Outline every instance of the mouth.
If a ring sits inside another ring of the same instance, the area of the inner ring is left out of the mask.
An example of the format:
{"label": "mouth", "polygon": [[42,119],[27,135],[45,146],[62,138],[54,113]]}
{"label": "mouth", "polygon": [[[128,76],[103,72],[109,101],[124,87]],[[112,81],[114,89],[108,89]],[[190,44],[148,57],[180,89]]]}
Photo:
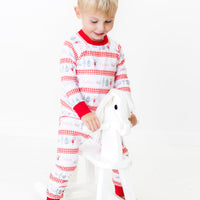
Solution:
{"label": "mouth", "polygon": [[103,33],[99,33],[93,32],[96,34],[94,35],[101,36],[105,34]]}

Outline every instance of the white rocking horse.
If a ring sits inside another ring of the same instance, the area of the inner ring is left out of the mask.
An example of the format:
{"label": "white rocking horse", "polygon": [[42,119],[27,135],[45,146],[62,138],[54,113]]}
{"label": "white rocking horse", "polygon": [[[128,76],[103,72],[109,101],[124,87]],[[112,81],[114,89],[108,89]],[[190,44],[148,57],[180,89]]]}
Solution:
{"label": "white rocking horse", "polygon": [[[129,169],[131,162],[130,158],[123,155],[122,148],[122,143],[123,137],[131,132],[132,125],[128,119],[134,110],[134,105],[130,93],[122,91],[115,89],[111,89],[101,102],[96,111],[96,114],[100,121],[101,125],[100,129],[96,133],[94,137],[95,141],[96,140],[100,142],[100,146],[94,143],[85,143],[80,150],[82,155],[86,158],[88,174],[89,179],[90,183],[94,182],[94,166],[98,167],[99,169],[97,184],[97,189],[96,200],[110,200],[117,199],[110,191],[108,185],[110,177],[109,174],[112,169],[118,169],[124,192],[126,200],[135,200],[135,197],[130,177]],[[95,137],[96,136],[98,140]]]}
{"label": "white rocking horse", "polygon": [[[130,175],[129,171],[131,165],[131,161],[129,157],[123,155],[122,148],[122,143],[123,137],[131,132],[132,125],[128,119],[134,110],[134,105],[130,93],[122,91],[115,89],[111,89],[101,102],[96,111],[96,114],[100,121],[101,125],[100,129],[93,133],[94,137],[83,144],[80,148],[80,153],[85,159],[86,163],[87,179],[88,177],[87,183],[83,184],[82,186],[70,187],[68,189],[69,194],[76,190],[89,188],[92,186],[96,186],[96,200],[111,200],[122,199],[114,195],[108,184],[111,179],[111,172],[113,168],[118,170],[125,197],[126,200],[136,200]],[[98,170],[98,176],[97,183],[95,183],[95,168],[99,169]]]}

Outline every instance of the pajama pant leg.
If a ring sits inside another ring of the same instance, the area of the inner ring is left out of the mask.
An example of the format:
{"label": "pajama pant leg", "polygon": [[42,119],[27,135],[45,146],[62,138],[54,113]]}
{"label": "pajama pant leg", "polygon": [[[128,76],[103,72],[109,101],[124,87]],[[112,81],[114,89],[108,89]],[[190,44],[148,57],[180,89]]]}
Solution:
{"label": "pajama pant leg", "polygon": [[65,120],[60,124],[58,136],[57,153],[56,160],[52,170],[51,171],[49,178],[49,180],[46,192],[47,196],[48,197],[52,199],[60,199],[63,197],[65,188],[67,187],[70,177],[77,166],[79,149],[80,144],[82,144],[89,136],[81,132],[81,128],[80,123],[78,120]]}
{"label": "pajama pant leg", "polygon": [[[78,160],[78,149],[79,151],[78,145],[75,141],[79,138],[78,137],[70,136],[65,135],[67,136],[59,136],[58,142],[57,155],[56,161],[50,174],[49,178],[49,182],[47,190],[47,196],[50,198],[55,199],[59,199],[63,198],[64,190],[67,186],[70,177],[73,171],[76,169]],[[63,147],[62,142],[67,143],[63,149]],[[68,143],[69,141],[73,141],[75,143]]]}

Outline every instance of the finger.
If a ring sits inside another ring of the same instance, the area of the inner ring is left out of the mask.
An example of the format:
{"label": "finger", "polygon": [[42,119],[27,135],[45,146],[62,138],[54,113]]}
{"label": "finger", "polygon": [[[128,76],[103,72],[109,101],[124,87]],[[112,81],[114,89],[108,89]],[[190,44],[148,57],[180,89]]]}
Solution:
{"label": "finger", "polygon": [[98,118],[96,120],[97,127],[99,130],[100,126],[100,122]]}
{"label": "finger", "polygon": [[96,131],[100,126],[100,123],[98,118],[96,116],[93,121],[94,127]]}
{"label": "finger", "polygon": [[137,122],[136,118],[133,118],[132,122],[133,126],[135,126]]}
{"label": "finger", "polygon": [[93,129],[91,127],[90,121],[88,121],[87,120],[86,125],[89,130]]}
{"label": "finger", "polygon": [[92,129],[93,132],[97,130],[97,128],[96,121],[94,120],[91,121]]}

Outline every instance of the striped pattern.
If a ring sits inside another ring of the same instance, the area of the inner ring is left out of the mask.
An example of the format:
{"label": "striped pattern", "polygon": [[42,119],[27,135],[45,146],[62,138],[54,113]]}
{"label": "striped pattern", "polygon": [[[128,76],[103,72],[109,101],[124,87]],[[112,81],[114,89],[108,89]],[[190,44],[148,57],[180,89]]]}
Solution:
{"label": "striped pattern", "polygon": [[81,132],[68,130],[59,130],[58,133],[60,135],[65,135],[76,136],[80,136],[87,139],[90,138],[90,135],[85,134]]}
{"label": "striped pattern", "polygon": [[61,81],[76,81],[77,80],[76,76],[62,76],[61,79]]}
{"label": "striped pattern", "polygon": [[57,148],[57,153],[70,154],[77,154],[79,152],[79,148],[72,149],[64,148]]}
{"label": "striped pattern", "polygon": [[105,52],[91,51],[84,51],[84,53],[83,51],[78,59],[79,60],[83,57],[87,56],[98,57],[104,57],[111,58],[115,58],[119,59],[120,58],[119,54],[115,53]]}
{"label": "striped pattern", "polygon": [[75,170],[77,166],[69,167],[64,167],[56,164],[56,167],[61,170],[64,171],[74,171]]}
{"label": "striped pattern", "polygon": [[70,41],[65,41],[64,44],[67,48],[68,47],[73,51],[75,59],[78,60],[78,55],[75,49],[72,44],[73,43],[68,42]]}
{"label": "striped pattern", "polygon": [[62,198],[63,198],[64,194],[60,195],[56,195],[50,192],[49,192],[48,188],[46,192],[47,194],[47,196],[53,199],[58,199],[58,200]]}
{"label": "striped pattern", "polygon": [[50,177],[50,179],[55,182],[60,183],[66,183],[68,181],[66,180],[60,179],[53,176],[51,172]]}
{"label": "striped pattern", "polygon": [[78,120],[81,120],[79,118],[70,116],[60,116],[59,119],[60,120],[63,118],[70,118]]}
{"label": "striped pattern", "polygon": [[117,67],[121,66],[125,63],[125,59],[123,59],[117,66]]}
{"label": "striped pattern", "polygon": [[72,106],[69,106],[66,102],[61,99],[60,98],[61,105],[62,105],[72,111],[74,110],[70,107]]}
{"label": "striped pattern", "polygon": [[122,79],[127,79],[128,78],[126,74],[121,74],[123,75],[118,75],[115,77],[115,81]]}
{"label": "striped pattern", "polygon": [[96,70],[87,69],[83,70],[77,70],[77,75],[94,75],[109,76],[114,76],[115,75],[115,71],[103,70]]}
{"label": "striped pattern", "polygon": [[71,39],[65,41],[64,44],[60,59],[60,72],[62,88],[64,89],[62,95],[66,95],[61,97],[61,104],[65,106],[71,112],[75,113],[73,107],[84,100],[90,109],[91,107],[91,111],[95,111],[103,95],[107,94],[111,88],[115,88],[121,90],[131,92],[130,88],[127,74],[125,64],[125,60],[123,52],[121,46],[114,41],[109,38],[109,42],[102,46],[94,46],[92,45],[88,46],[86,41],[79,34],[75,34]]}
{"label": "striped pattern", "polygon": [[113,178],[112,181],[114,185],[122,187],[122,186],[121,182],[115,181]]}
{"label": "striped pattern", "polygon": [[71,58],[61,58],[60,60],[60,64],[66,63],[70,63],[76,65],[76,61],[75,63]]}
{"label": "striped pattern", "polygon": [[120,87],[117,89],[124,91],[132,92],[131,91],[129,87],[128,87]]}

